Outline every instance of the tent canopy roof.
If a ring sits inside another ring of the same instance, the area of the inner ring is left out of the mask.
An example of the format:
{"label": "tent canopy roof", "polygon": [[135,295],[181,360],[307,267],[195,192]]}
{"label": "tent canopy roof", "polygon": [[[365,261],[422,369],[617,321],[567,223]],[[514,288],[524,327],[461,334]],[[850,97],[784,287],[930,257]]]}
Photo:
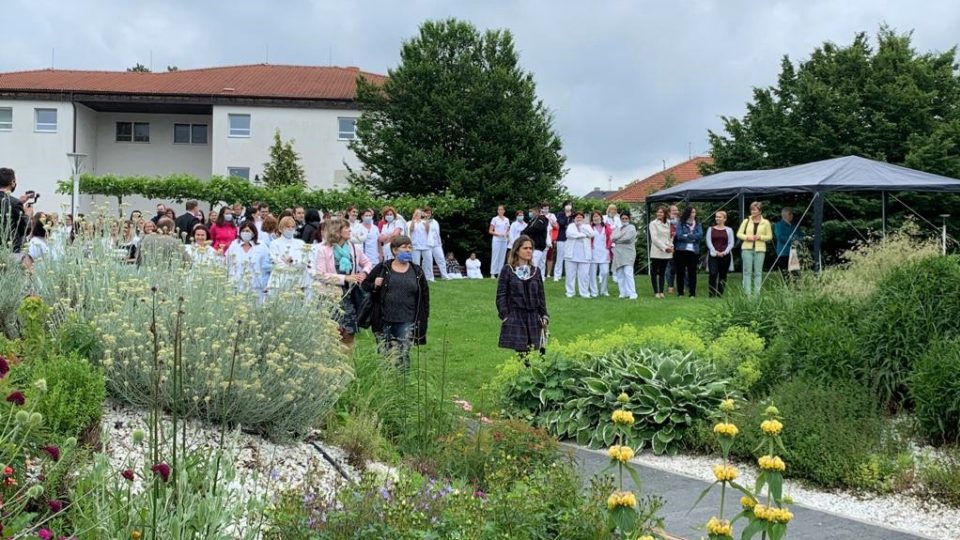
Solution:
{"label": "tent canopy roof", "polygon": [[739,194],[772,195],[834,191],[871,191],[960,192],[960,180],[919,171],[896,165],[855,156],[847,156],[778,169],[722,172],[660,191],[647,197],[645,201],[650,202],[684,199],[695,200],[730,198]]}

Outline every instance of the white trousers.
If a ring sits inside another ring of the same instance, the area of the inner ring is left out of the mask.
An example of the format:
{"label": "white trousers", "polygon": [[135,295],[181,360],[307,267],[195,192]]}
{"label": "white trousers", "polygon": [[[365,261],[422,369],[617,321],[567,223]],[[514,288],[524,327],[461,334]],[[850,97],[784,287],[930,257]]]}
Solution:
{"label": "white trousers", "polygon": [[413,263],[419,265],[423,270],[427,281],[434,281],[433,266],[433,255],[431,249],[426,249],[424,250],[413,250],[412,255]]}
{"label": "white trousers", "polygon": [[546,263],[546,252],[544,251],[534,250],[532,263],[535,267],[539,268],[542,279],[545,279]]}
{"label": "white trousers", "polygon": [[635,277],[632,266],[625,265],[615,270],[614,275],[616,281],[618,285],[620,296],[622,298],[629,298],[634,299],[637,297],[635,280]]}
{"label": "white trousers", "polygon": [[554,268],[554,278],[557,282],[562,278],[565,264],[565,241],[562,242],[558,241],[555,246],[556,252],[556,256]]}
{"label": "white trousers", "polygon": [[567,259],[566,263],[567,271],[565,286],[566,284],[566,295],[571,298],[576,293],[575,288],[579,288],[579,295],[587,299],[590,295],[590,271],[592,264],[585,262],[575,262]]}
{"label": "white trousers", "polygon": [[506,239],[500,239],[494,239],[492,242],[492,251],[490,273],[493,276],[498,276],[505,263],[508,246]]}
{"label": "white trousers", "polygon": [[[608,282],[610,271],[610,263],[591,263],[589,273],[590,277],[589,282],[591,296],[604,295],[608,295]],[[599,287],[598,289],[597,276],[599,270]]]}
{"label": "white trousers", "polygon": [[[436,263],[442,279],[448,279],[448,274],[446,266],[446,259],[442,246],[434,246],[431,250],[432,258]],[[427,274],[433,275],[432,266]]]}

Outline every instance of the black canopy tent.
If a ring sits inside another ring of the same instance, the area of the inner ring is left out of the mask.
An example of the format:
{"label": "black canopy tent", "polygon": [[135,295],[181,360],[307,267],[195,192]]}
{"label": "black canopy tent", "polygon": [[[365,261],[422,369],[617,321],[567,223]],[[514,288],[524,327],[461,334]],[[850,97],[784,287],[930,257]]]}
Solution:
{"label": "black canopy tent", "polygon": [[[814,240],[813,257],[818,269],[820,264],[824,200],[827,192],[880,192],[884,199],[883,209],[885,218],[886,194],[898,192],[927,192],[960,193],[960,180],[919,171],[896,165],[855,156],[847,156],[779,169],[722,172],[660,191],[645,198],[646,210],[649,217],[651,204],[656,202],[728,199],[738,198],[741,217],[745,214],[746,197],[751,195],[762,196],[809,193],[814,196]],[[649,232],[647,238],[649,247]]]}

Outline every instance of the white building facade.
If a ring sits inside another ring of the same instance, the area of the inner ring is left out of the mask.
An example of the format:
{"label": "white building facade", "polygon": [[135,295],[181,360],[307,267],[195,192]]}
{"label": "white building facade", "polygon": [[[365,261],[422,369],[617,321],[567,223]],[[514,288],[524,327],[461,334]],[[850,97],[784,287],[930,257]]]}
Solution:
{"label": "white building facade", "polygon": [[[151,74],[60,71],[54,70],[0,74],[0,166],[16,170],[19,189],[31,189],[41,194],[37,207],[49,211],[61,211],[70,205],[70,194],[56,194],[57,181],[71,178],[71,163],[66,153],[85,153],[82,173],[153,176],[188,174],[204,179],[214,176],[234,176],[256,182],[262,174],[277,129],[284,141],[293,139],[309,185],[316,188],[346,187],[348,167],[359,171],[362,165],[347,145],[355,136],[355,122],[361,113],[353,100],[359,69],[345,68],[257,65]],[[89,211],[92,204],[116,202],[111,199],[82,196],[80,211]],[[147,212],[147,200],[124,201]],[[383,81],[380,75],[363,74],[374,81]]]}

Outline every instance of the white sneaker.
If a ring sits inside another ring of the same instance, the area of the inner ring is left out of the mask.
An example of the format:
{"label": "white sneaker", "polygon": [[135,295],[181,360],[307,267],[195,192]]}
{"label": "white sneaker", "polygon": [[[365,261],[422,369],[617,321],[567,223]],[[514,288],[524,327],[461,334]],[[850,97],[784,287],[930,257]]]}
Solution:
{"label": "white sneaker", "polygon": [[638,298],[638,296],[637,295],[633,295],[628,297],[630,300],[637,300]]}

